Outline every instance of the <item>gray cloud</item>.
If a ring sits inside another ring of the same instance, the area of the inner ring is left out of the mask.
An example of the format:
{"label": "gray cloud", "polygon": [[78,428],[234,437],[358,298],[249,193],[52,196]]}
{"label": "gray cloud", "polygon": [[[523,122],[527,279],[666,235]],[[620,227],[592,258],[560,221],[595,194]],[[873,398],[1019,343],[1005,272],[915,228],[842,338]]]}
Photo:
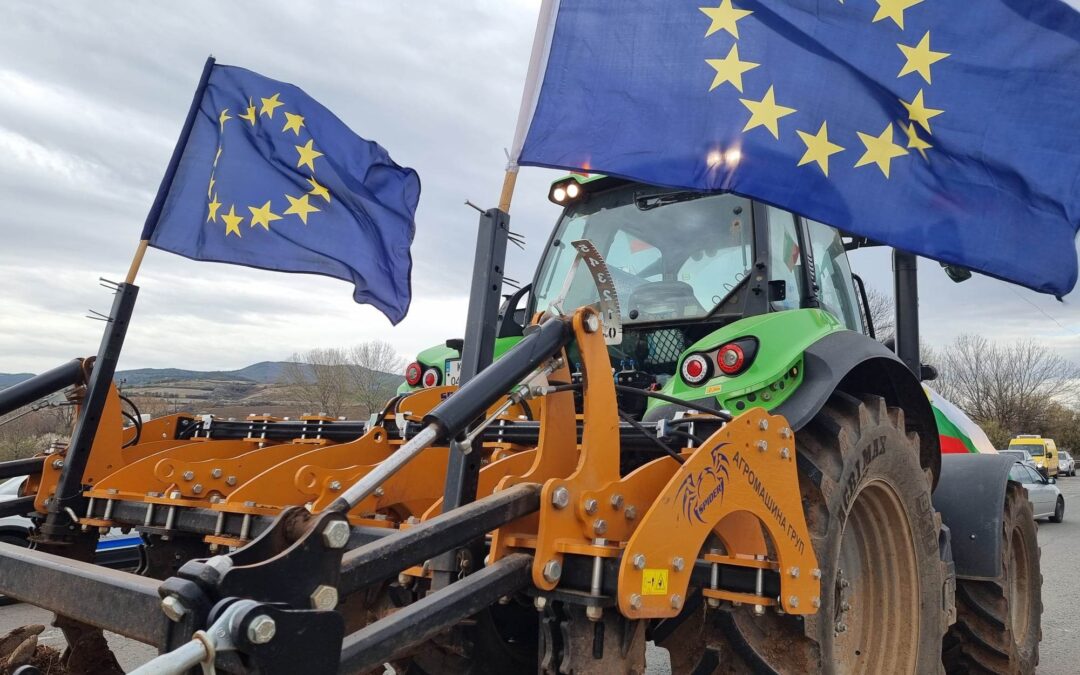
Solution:
{"label": "gray cloud", "polygon": [[[140,279],[142,290],[121,366],[237,367],[262,359],[278,359],[310,346],[344,344],[371,338],[389,339],[407,354],[462,333],[477,216],[463,200],[493,206],[501,184],[505,147],[511,143],[539,0],[292,2],[270,0],[229,2],[137,3],[114,0],[83,3],[38,0],[6,3],[0,34],[0,287],[0,371],[40,370],[72,356],[95,353],[102,326],[83,317],[88,306],[105,312],[111,300],[96,277],[122,278],[207,55],[298,85],[335,112],[357,132],[386,146],[398,162],[416,168],[424,182],[414,253],[414,305],[410,317],[395,329],[373,309],[352,303],[350,288],[338,281],[193,262],[156,251],[149,252]],[[928,263],[923,278],[923,326],[935,343],[967,330],[1003,338],[1034,334],[1080,360],[1080,313],[1073,302],[1064,304],[984,278],[955,287]],[[530,238],[527,252],[510,251],[509,275],[527,281],[559,211],[546,201],[547,186],[557,173],[525,168],[515,198],[513,227]],[[854,263],[876,287],[889,288],[887,256],[859,253]],[[1030,306],[1029,300],[1067,326],[1063,330]]]}

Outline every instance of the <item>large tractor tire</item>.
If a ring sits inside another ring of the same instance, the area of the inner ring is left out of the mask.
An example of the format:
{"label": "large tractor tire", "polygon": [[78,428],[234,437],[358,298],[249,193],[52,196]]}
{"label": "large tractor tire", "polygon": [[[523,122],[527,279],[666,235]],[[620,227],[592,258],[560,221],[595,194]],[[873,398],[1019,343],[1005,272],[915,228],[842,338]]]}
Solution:
{"label": "large tractor tire", "polygon": [[1007,486],[1003,520],[1002,573],[996,580],[957,580],[957,621],[950,629],[945,639],[943,658],[948,673],[1034,674],[1039,659],[1038,648],[1042,636],[1040,619],[1042,614],[1040,556],[1032,507],[1022,486],[1011,481]]}
{"label": "large tractor tire", "polygon": [[883,398],[872,396],[854,397],[837,391],[809,425],[797,433],[797,452],[802,498],[821,573],[821,593],[819,613],[802,619],[768,610],[758,618],[747,605],[729,612],[714,612],[709,645],[719,652],[719,673],[941,673],[941,647],[947,624],[943,596],[946,571],[939,552],[940,519],[931,506],[929,476],[920,465],[918,435],[906,433],[903,410],[887,407]]}

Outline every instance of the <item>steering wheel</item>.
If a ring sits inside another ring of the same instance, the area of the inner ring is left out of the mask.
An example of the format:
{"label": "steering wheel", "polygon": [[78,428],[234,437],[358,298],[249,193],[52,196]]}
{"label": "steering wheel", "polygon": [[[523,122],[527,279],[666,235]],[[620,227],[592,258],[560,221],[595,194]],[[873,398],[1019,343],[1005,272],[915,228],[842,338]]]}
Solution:
{"label": "steering wheel", "polygon": [[638,311],[639,317],[648,320],[658,320],[682,318],[688,316],[702,316],[706,311],[696,298],[692,286],[685,282],[672,280],[647,283],[636,288],[631,292],[627,301],[628,311]]}

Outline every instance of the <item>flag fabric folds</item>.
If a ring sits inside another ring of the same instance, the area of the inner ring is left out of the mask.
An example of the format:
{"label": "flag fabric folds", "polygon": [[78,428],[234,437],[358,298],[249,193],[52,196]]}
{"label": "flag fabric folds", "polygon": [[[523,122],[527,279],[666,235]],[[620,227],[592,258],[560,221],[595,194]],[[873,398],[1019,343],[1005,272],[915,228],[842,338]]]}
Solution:
{"label": "flag fabric folds", "polygon": [[420,188],[418,174],[395,163],[384,148],[355,134],[334,114],[298,88],[237,67],[209,63],[182,141],[142,236],[151,246],[198,260],[232,263],[270,270],[320,274],[353,282],[355,301],[376,306],[395,324],[405,317],[411,300],[411,246]]}
{"label": "flag fabric folds", "polygon": [[1062,297],[1077,281],[1076,235],[1080,222],[1080,14],[1059,0],[884,0],[840,3],[832,0],[545,0],[512,158],[520,164],[611,174],[658,185],[709,191],[728,190],[786,208],[860,236]]}

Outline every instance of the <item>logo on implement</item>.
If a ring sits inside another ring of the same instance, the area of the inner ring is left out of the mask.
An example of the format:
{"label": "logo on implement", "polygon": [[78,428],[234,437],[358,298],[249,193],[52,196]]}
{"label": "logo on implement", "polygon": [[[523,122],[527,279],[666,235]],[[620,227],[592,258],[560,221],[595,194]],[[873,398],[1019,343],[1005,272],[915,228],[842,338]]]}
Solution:
{"label": "logo on implement", "polygon": [[686,476],[675,495],[681,500],[682,512],[688,520],[696,520],[702,524],[706,522],[702,515],[714,503],[722,503],[726,482],[729,476],[729,460],[723,450],[729,443],[722,443],[711,451],[711,464],[697,473]]}

